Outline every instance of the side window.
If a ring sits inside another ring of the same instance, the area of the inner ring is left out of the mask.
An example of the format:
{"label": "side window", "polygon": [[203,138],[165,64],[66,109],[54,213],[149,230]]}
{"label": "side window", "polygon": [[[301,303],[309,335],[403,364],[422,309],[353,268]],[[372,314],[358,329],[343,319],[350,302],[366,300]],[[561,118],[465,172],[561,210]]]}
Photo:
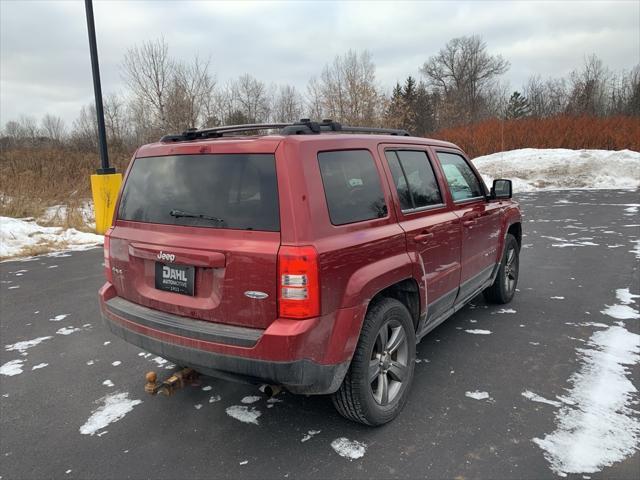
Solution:
{"label": "side window", "polygon": [[444,152],[438,152],[437,154],[440,161],[448,184],[454,201],[458,201],[485,196],[484,189],[476,175],[463,157],[456,154]]}
{"label": "side window", "polygon": [[443,203],[435,174],[425,151],[399,150],[397,151],[387,151],[386,155],[398,194],[402,210],[424,207]]}
{"label": "side window", "polygon": [[387,216],[387,209],[378,172],[374,160],[369,151],[365,150],[342,151],[322,152],[318,154],[318,160],[331,222],[335,225],[340,225],[383,217]]}
{"label": "side window", "polygon": [[408,210],[414,208],[412,198],[407,183],[406,178],[404,174],[398,157],[395,151],[386,151],[385,153],[394,181],[395,186],[397,190],[401,208],[403,210]]}

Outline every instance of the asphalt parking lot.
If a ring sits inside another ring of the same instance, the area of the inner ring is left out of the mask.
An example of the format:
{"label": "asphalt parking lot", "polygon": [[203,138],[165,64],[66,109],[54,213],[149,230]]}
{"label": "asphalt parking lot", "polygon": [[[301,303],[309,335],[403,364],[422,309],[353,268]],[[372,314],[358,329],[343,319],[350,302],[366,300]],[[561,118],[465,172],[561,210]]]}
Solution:
{"label": "asphalt parking lot", "polygon": [[[152,369],[168,374],[170,366],[111,335],[99,317],[96,292],[103,281],[101,248],[0,264],[0,363],[5,374],[0,375],[0,475],[2,479],[71,478],[307,478],[553,478],[569,472],[568,478],[614,478],[637,479],[640,472],[638,394],[640,379],[637,357],[610,360],[611,374],[624,386],[617,411],[593,409],[583,391],[598,373],[598,343],[607,331],[624,335],[637,345],[640,321],[632,318],[640,303],[631,295],[639,293],[640,221],[638,191],[568,191],[520,194],[525,217],[519,292],[506,308],[486,305],[480,297],[431,333],[418,346],[416,374],[411,397],[400,417],[377,430],[353,424],[336,414],[328,398],[296,396],[285,392],[270,401],[254,386],[207,378],[169,398],[145,396],[143,374]],[[580,439],[586,446],[597,445],[593,458],[605,450],[612,465],[596,465],[590,473],[543,448],[559,438]],[[606,423],[612,414],[613,430],[596,425],[569,425],[567,417],[589,420],[594,411]],[[348,439],[353,458],[341,457],[331,443],[340,438]],[[107,402],[118,402],[122,409],[109,418],[99,413]],[[625,301],[616,291],[630,289]]]}

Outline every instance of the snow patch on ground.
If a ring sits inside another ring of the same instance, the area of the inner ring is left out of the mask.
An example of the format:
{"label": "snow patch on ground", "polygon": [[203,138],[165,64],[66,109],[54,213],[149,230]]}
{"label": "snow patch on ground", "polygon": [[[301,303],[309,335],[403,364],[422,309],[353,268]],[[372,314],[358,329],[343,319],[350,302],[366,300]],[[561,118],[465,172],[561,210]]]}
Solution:
{"label": "snow patch on ground", "polygon": [[254,407],[250,407],[242,405],[234,405],[227,408],[226,411],[227,415],[231,416],[231,417],[244,423],[248,423],[257,425],[259,424],[258,419],[263,413]]}
{"label": "snow patch on ground", "polygon": [[633,303],[637,302],[633,299],[640,298],[640,295],[630,293],[629,288],[623,289],[616,289],[616,298],[623,304],[627,305]]}
{"label": "snow patch on ground", "polygon": [[27,350],[49,339],[54,338],[50,336],[45,336],[43,337],[39,337],[31,340],[21,341],[14,344],[6,345],[5,348],[6,351],[17,351],[22,354],[26,356],[26,350]]}
{"label": "snow patch on ground", "polygon": [[516,310],[512,309],[508,309],[503,308],[501,309],[490,313],[493,314],[512,314],[517,313]]}
{"label": "snow patch on ground", "polygon": [[49,319],[49,321],[53,321],[56,322],[64,320],[68,315],[69,314],[59,314],[61,315],[57,315],[52,318]]}
{"label": "snow patch on ground", "polygon": [[[49,222],[64,221],[68,216],[69,207],[66,205],[54,205],[47,208],[43,214],[38,219],[38,221]],[[80,214],[84,223],[88,226],[95,227],[95,220],[93,202],[83,202],[81,206],[77,210]]]}
{"label": "snow patch on ground", "polygon": [[32,367],[32,371],[35,370],[43,368],[49,365],[48,363],[42,363],[35,365]]}
{"label": "snow patch on ground", "polygon": [[335,452],[341,456],[350,460],[358,459],[363,457],[366,452],[367,444],[353,440],[350,440],[344,437],[341,437],[336,439],[331,442],[331,446]]}
{"label": "snow patch on ground", "polygon": [[467,391],[466,393],[465,391],[465,396],[476,400],[481,400],[490,399],[489,393],[484,391]]}
{"label": "snow patch on ground", "polygon": [[553,471],[561,476],[570,473],[593,473],[633,455],[637,451],[640,440],[640,423],[637,410],[631,407],[637,404],[637,391],[631,380],[630,366],[640,363],[640,335],[632,333],[620,326],[612,326],[605,330],[594,333],[586,344],[590,347],[576,349],[582,362],[581,368],[568,379],[572,386],[567,397],[562,399],[565,404],[556,414],[557,429],[543,438],[533,438],[534,442],[543,449]]}
{"label": "snow patch on ground", "polygon": [[252,404],[259,401],[262,398],[259,396],[246,396],[240,400],[244,404]]}
{"label": "snow patch on ground", "polygon": [[640,313],[635,309],[628,305],[615,304],[617,305],[608,306],[607,304],[605,309],[600,312],[604,314],[620,320],[631,319],[640,319]]}
{"label": "snow patch on ground", "polygon": [[16,359],[8,362],[4,364],[0,367],[0,375],[13,376],[23,373],[22,367],[23,367],[24,360],[20,359]]}
{"label": "snow patch on ground", "polygon": [[307,434],[303,436],[302,440],[301,438],[301,443],[303,443],[309,440],[314,436],[322,432],[320,431],[322,430],[309,430]]}
{"label": "snow patch on ground", "polygon": [[142,400],[130,400],[128,392],[117,392],[99,399],[96,403],[103,403],[100,407],[94,411],[87,421],[79,429],[80,433],[86,435],[93,435],[110,424],[119,421],[137,405],[141,404]]}
{"label": "snow patch on ground", "polygon": [[103,243],[103,236],[79,231],[75,229],[64,229],[60,227],[45,227],[38,224],[32,219],[19,219],[0,216],[0,258],[24,255],[26,250],[40,245],[55,244],[61,249],[70,250],[83,250]]}
{"label": "snow patch on ground", "polygon": [[114,386],[113,382],[109,379],[108,379],[104,381],[103,380],[102,385],[109,387],[113,387]]}
{"label": "snow patch on ground", "polygon": [[69,335],[76,332],[81,331],[81,329],[76,327],[63,327],[56,331],[56,334],[63,335]]}
{"label": "snow patch on ground", "polygon": [[494,178],[510,178],[513,182],[514,192],[524,192],[555,189],[633,189],[640,188],[640,153],[628,150],[615,151],[601,150],[538,149],[528,148],[496,153],[476,158],[473,162],[483,176],[488,185],[491,185]]}
{"label": "snow patch on ground", "polygon": [[561,402],[547,399],[533,392],[527,390],[522,392],[522,396],[532,401],[540,403],[548,404],[559,408],[562,404]]}
{"label": "snow patch on ground", "polygon": [[468,329],[464,331],[471,334],[487,335],[493,333],[489,330],[479,329]]}

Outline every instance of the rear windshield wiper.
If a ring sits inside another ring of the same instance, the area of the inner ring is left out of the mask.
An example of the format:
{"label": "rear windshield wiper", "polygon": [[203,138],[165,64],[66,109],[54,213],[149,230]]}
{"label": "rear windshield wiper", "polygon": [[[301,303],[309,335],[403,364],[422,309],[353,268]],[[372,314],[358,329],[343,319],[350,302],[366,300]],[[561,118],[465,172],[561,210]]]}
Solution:
{"label": "rear windshield wiper", "polygon": [[185,218],[199,218],[212,221],[221,223],[224,222],[224,219],[217,217],[204,214],[193,213],[175,209],[168,212],[172,216],[178,218],[184,217]]}

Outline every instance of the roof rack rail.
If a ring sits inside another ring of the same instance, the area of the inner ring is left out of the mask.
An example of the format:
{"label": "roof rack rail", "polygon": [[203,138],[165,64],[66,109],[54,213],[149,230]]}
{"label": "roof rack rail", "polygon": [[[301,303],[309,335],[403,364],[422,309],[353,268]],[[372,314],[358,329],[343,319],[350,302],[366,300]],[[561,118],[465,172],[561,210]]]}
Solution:
{"label": "roof rack rail", "polygon": [[301,119],[300,121],[287,126],[282,129],[282,135],[316,134],[324,132],[362,133],[382,134],[386,134],[398,136],[411,136],[406,130],[398,129],[392,129],[369,127],[346,126],[329,119],[325,119],[321,122],[314,122],[309,119]]}
{"label": "roof rack rail", "polygon": [[164,135],[160,140],[162,142],[169,142],[186,141],[207,138],[217,138],[221,137],[226,133],[235,133],[252,131],[281,129],[290,125],[290,123],[262,123],[258,124],[231,125],[202,129],[190,128],[186,130],[181,134]]}
{"label": "roof rack rail", "polygon": [[293,135],[316,134],[324,132],[361,133],[384,134],[399,136],[411,136],[406,130],[398,129],[391,129],[371,127],[362,127],[344,126],[339,123],[329,119],[325,119],[321,122],[315,122],[308,119],[302,119],[298,122],[292,123],[265,123],[225,126],[202,129],[189,128],[181,134],[164,135],[160,140],[162,142],[174,142],[187,141],[208,138],[221,138],[224,134],[266,130],[280,130],[279,134],[286,135]]}

